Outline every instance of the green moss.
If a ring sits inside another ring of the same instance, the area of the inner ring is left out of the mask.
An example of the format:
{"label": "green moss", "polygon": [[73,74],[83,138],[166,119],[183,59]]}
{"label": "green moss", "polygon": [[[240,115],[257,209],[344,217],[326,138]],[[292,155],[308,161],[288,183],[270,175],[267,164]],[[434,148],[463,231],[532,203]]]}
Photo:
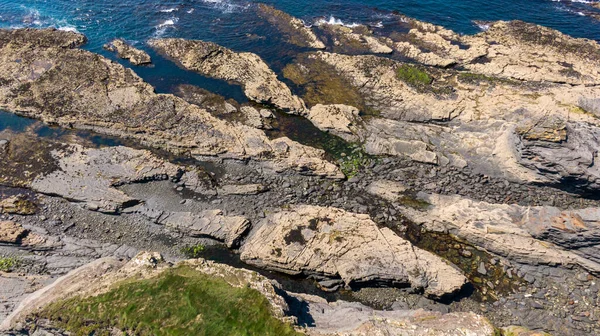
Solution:
{"label": "green moss", "polygon": [[416,88],[421,88],[430,85],[433,81],[433,79],[428,73],[416,66],[407,64],[403,64],[396,70],[396,74],[398,79],[403,81],[409,85]]}
{"label": "green moss", "polygon": [[343,153],[347,155],[341,157],[338,161],[341,170],[347,178],[351,178],[355,176],[359,173],[361,169],[368,165],[372,163],[376,158],[366,153],[360,147],[356,147],[350,154]]}
{"label": "green moss", "polygon": [[187,246],[181,249],[182,254],[184,254],[187,258],[192,259],[196,259],[201,257],[205,249],[205,245],[199,244],[197,245],[191,246]]}
{"label": "green moss", "polygon": [[83,298],[75,298],[53,303],[37,314],[37,318],[47,319],[75,335],[111,335],[111,328],[115,328],[127,335],[291,335],[298,335],[291,326],[273,317],[268,300],[256,290],[247,287],[239,288],[232,287],[225,280],[196,272],[191,267],[183,266],[165,272],[156,278],[140,280],[122,284],[106,293],[95,297]]}
{"label": "green moss", "polygon": [[20,261],[17,258],[13,257],[0,257],[0,271],[7,272],[9,272],[19,265]]}

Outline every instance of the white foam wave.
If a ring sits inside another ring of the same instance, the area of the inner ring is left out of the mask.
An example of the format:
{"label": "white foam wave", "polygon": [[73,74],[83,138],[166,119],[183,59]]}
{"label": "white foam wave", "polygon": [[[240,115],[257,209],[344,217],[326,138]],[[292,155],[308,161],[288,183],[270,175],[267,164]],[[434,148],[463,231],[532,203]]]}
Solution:
{"label": "white foam wave", "polygon": [[79,32],[75,27],[71,26],[61,26],[63,27],[59,27],[56,29],[63,31],[67,31],[76,33],[80,33]]}
{"label": "white foam wave", "polygon": [[238,4],[234,3],[229,0],[201,0],[203,3],[211,5],[214,8],[221,11],[223,13],[228,14],[241,11],[246,9],[250,7],[249,3]]}
{"label": "white foam wave", "polygon": [[335,16],[330,16],[328,20],[324,19],[325,18],[318,19],[315,23],[316,26],[327,25],[337,25],[353,28],[361,25],[357,23],[345,23],[341,20],[334,17]]}
{"label": "white foam wave", "polygon": [[160,10],[160,12],[165,13],[171,13],[179,10],[178,8],[174,7],[173,8],[163,9]]}
{"label": "white foam wave", "polygon": [[157,25],[155,27],[156,31],[154,35],[156,37],[161,37],[165,34],[167,30],[175,26],[179,19],[178,17],[173,17],[171,18],[163,21]]}

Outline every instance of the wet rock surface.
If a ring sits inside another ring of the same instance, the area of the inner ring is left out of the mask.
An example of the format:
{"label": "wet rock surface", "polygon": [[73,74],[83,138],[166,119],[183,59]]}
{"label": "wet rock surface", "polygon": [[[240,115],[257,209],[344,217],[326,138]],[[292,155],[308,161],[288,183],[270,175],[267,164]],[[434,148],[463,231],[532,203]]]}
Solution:
{"label": "wet rock surface", "polygon": [[150,46],[174,60],[184,68],[212,77],[234,82],[242,86],[247,97],[255,102],[271,104],[279,108],[293,112],[303,111],[304,107],[303,102],[293,94],[285,84],[278,80],[277,76],[258,55],[246,52],[238,53],[210,42],[179,39],[159,39],[149,41]]}
{"label": "wet rock surface", "polygon": [[150,56],[144,51],[136,48],[129,44],[123,39],[116,39],[105,45],[104,48],[105,49],[112,52],[116,52],[120,58],[129,60],[133,65],[137,65],[150,64],[152,61]]}

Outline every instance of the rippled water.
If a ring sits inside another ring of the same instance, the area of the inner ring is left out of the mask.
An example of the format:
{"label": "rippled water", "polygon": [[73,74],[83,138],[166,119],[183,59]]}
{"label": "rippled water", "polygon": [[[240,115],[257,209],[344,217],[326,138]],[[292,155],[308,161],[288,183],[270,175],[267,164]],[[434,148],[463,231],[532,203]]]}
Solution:
{"label": "rippled water", "polygon": [[[149,38],[164,36],[210,40],[238,50],[251,50],[270,49],[274,44],[262,38],[265,28],[252,10],[253,2],[245,0],[135,0],[123,1],[109,0],[105,1],[89,0],[0,0],[0,27],[43,27],[52,26],[63,29],[76,30],[86,34],[90,40],[89,49],[99,50],[104,42],[116,37],[123,37],[140,45]],[[600,15],[600,11],[589,5],[590,1],[531,0],[393,0],[264,0],[276,7],[304,19],[309,24],[323,18],[327,20],[334,18],[348,24],[363,23],[378,27],[393,24],[394,18],[389,15],[392,11],[398,11],[409,16],[443,25],[459,32],[468,34],[477,33],[480,29],[473,21],[480,20],[518,19],[540,24],[557,29],[574,36],[600,40],[600,21],[592,17],[594,13]]]}

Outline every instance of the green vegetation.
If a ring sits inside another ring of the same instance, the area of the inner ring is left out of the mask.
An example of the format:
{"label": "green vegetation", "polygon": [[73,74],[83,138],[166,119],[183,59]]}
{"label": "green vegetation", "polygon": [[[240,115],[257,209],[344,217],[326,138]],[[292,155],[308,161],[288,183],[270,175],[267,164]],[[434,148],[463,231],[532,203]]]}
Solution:
{"label": "green vegetation", "polygon": [[200,273],[187,266],[182,266],[166,271],[156,278],[126,282],[99,296],[86,298],[74,298],[52,304],[39,313],[37,317],[47,319],[76,335],[112,335],[110,328],[116,328],[122,331],[124,335],[238,335],[298,335],[291,326],[273,317],[268,300],[256,290],[247,287],[241,288],[232,287],[225,280]]}
{"label": "green vegetation", "polygon": [[433,78],[429,74],[423,70],[415,66],[407,64],[404,64],[396,70],[396,74],[398,79],[403,81],[409,85],[416,88],[423,88],[429,85],[433,82]]}
{"label": "green vegetation", "polygon": [[181,249],[181,251],[187,258],[192,259],[196,259],[201,257],[205,249],[204,245],[200,244],[193,246],[187,246]]}
{"label": "green vegetation", "polygon": [[19,261],[17,258],[13,257],[0,257],[0,271],[7,272],[9,272],[19,265]]}
{"label": "green vegetation", "polygon": [[343,156],[338,160],[339,166],[342,171],[347,178],[351,178],[355,176],[359,173],[362,168],[370,164],[376,158],[372,156],[367,154],[363,151],[361,147],[356,147],[350,154]]}

